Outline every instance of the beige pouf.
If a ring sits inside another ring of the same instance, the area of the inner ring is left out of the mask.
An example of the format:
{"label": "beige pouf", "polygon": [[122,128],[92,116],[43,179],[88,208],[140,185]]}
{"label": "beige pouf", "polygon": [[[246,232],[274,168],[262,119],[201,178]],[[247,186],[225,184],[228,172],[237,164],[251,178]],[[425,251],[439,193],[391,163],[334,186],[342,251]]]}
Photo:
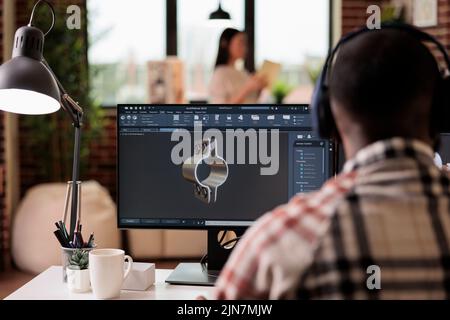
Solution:
{"label": "beige pouf", "polygon": [[[62,219],[66,189],[66,183],[50,183],[36,186],[32,188],[27,192],[14,216],[12,234],[12,255],[17,267],[24,271],[38,274],[52,265],[61,265],[61,251],[59,243],[53,233],[56,228],[54,223]],[[120,248],[120,233],[117,228],[116,213],[116,207],[107,190],[95,181],[89,181],[82,184],[81,222],[83,226],[83,235],[86,239],[93,231],[98,248]],[[69,227],[69,216],[66,223]]]}

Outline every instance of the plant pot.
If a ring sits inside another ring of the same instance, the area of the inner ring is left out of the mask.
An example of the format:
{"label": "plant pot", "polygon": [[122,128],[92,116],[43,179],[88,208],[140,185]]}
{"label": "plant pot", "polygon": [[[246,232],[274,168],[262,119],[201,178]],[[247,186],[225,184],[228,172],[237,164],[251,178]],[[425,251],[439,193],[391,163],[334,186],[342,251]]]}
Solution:
{"label": "plant pot", "polygon": [[66,271],[67,277],[67,281],[68,287],[71,292],[80,293],[86,292],[90,290],[90,279],[89,270],[87,269],[81,270],[73,269],[69,267],[67,267]]}
{"label": "plant pot", "polygon": [[96,246],[95,246],[91,248],[80,248],[82,249],[74,248],[67,248],[61,247],[62,253],[62,274],[63,282],[67,283],[67,274],[66,272],[68,267],[70,267],[70,259],[73,255],[75,252],[80,250],[88,252],[96,248]]}

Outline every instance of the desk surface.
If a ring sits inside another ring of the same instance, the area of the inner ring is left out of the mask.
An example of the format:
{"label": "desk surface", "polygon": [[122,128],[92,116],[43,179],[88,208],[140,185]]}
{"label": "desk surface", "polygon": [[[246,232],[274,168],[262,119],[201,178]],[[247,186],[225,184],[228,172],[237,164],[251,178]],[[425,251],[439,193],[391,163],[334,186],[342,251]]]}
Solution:
{"label": "desk surface", "polygon": [[[66,284],[62,282],[62,271],[60,266],[53,266],[37,276],[29,282],[5,298],[5,300],[91,300],[95,299],[92,292],[82,293],[71,293],[68,289]],[[192,300],[201,295],[209,298],[212,293],[213,287],[189,286],[184,286],[172,285],[165,283],[165,280],[173,270],[167,269],[156,269],[156,275],[155,285],[151,286],[147,291],[133,291],[121,290],[121,296],[117,299],[126,300]]]}

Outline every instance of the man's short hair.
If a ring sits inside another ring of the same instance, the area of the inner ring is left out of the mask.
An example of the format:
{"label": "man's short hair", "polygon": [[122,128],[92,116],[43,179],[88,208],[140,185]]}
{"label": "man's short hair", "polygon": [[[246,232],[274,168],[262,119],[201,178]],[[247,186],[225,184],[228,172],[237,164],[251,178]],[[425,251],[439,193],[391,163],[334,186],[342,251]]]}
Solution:
{"label": "man's short hair", "polygon": [[378,125],[382,122],[389,121],[392,125],[397,121],[413,121],[422,115],[429,115],[439,73],[439,68],[435,57],[423,44],[406,31],[389,29],[385,29],[360,35],[342,46],[332,67],[329,86],[331,98],[348,111],[350,115],[356,119]]}

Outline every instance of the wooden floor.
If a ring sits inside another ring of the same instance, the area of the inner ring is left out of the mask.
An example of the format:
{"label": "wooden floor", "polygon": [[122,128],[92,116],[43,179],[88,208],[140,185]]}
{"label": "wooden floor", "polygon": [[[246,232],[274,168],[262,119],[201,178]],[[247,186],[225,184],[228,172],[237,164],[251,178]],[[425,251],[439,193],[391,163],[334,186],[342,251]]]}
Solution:
{"label": "wooden floor", "polygon": [[15,270],[9,270],[11,271],[1,272],[0,275],[0,299],[4,298],[19,288],[32,279],[35,276],[30,274],[25,273]]}
{"label": "wooden floor", "polygon": [[[29,274],[16,270],[8,270],[10,271],[0,272],[0,300],[4,298],[19,288],[32,279],[36,275]],[[167,269],[171,269],[175,268],[179,261],[169,260],[164,260],[162,261],[155,261],[156,268]]]}

